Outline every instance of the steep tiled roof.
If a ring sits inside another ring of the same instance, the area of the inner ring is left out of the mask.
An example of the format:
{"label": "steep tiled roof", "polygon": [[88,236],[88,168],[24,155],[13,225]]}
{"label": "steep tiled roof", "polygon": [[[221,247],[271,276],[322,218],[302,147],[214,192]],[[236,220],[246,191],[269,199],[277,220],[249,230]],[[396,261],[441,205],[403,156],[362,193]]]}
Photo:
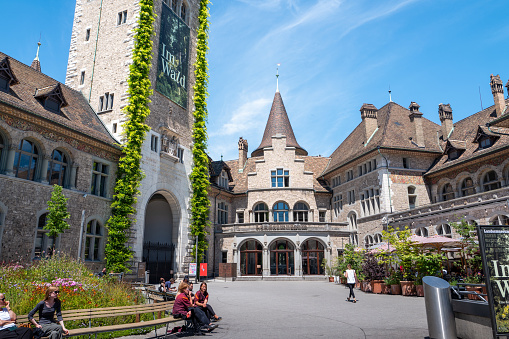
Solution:
{"label": "steep tiled roof", "polygon": [[224,161],[220,160],[221,161],[212,161],[210,162],[209,171],[210,177],[216,177],[220,175],[223,169],[226,171],[229,177],[229,180],[232,180],[231,171],[230,167]]}
{"label": "steep tiled roof", "polygon": [[307,153],[297,142],[280,94],[280,93],[276,91],[273,101],[271,109],[264,133],[261,143],[256,150],[252,152],[252,156],[259,156],[263,154],[263,148],[272,146],[272,136],[279,134],[285,135],[287,146],[294,147],[296,148],[296,153],[300,155],[307,155]]}
{"label": "steep tiled roof", "polygon": [[256,168],[255,161],[264,158],[262,157],[252,157],[247,159],[242,173],[239,173],[238,160],[234,160],[226,161],[226,163],[231,169],[231,173],[233,180],[234,189],[233,190],[234,193],[243,193],[247,191],[248,187],[247,174],[251,172],[254,172]]}
{"label": "steep tiled roof", "polygon": [[[453,132],[450,138],[456,140],[460,140],[465,142],[465,151],[457,158],[453,160],[449,160],[447,154],[442,155],[440,159],[436,163],[425,175],[429,175],[472,159],[476,157],[485,155],[509,146],[509,136],[495,133],[496,132],[508,134],[509,129],[500,127],[490,127],[489,131],[485,124],[497,118],[494,105],[487,108],[455,123]],[[491,147],[484,149],[480,149],[479,145],[476,141],[477,134],[481,132],[489,136],[494,136],[494,143]],[[509,104],[509,99],[506,99],[506,104]]]}
{"label": "steep tiled roof", "polygon": [[329,192],[328,184],[323,180],[319,179],[319,177],[329,162],[330,158],[326,157],[306,156],[302,158],[305,160],[304,170],[313,172],[313,188],[318,192]]}
{"label": "steep tiled roof", "polygon": [[325,170],[324,174],[329,173],[358,157],[371,152],[379,147],[396,148],[413,151],[424,151],[441,153],[436,132],[442,127],[425,118],[421,118],[424,137],[425,147],[420,147],[413,142],[416,138],[415,132],[415,128],[409,117],[411,112],[407,109],[394,102],[390,102],[378,110],[378,129],[374,134],[367,145],[365,145],[365,122],[363,121],[359,124],[332,154],[330,163]]}
{"label": "steep tiled roof", "polygon": [[[116,140],[111,136],[96,114],[81,93],[70,88],[49,77],[14,59],[9,57],[9,63],[19,83],[10,87],[9,94],[0,90],[0,102],[13,106],[66,127],[67,129],[76,131],[111,145],[117,144]],[[59,84],[64,98],[68,105],[61,108],[62,115],[50,111],[44,108],[44,105],[34,96],[39,88],[39,94],[49,92],[55,89]],[[3,60],[8,56],[0,51],[0,60]]]}

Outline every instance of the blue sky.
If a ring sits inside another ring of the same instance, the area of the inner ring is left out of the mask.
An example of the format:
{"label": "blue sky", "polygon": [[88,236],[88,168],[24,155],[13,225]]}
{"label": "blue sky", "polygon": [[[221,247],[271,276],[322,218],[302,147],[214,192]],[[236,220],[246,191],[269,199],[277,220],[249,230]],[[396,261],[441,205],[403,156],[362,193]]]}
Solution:
{"label": "blue sky", "polygon": [[[217,0],[210,6],[211,18],[209,63],[210,75],[208,110],[209,152],[214,160],[238,158],[237,142],[240,135],[248,140],[250,153],[259,146],[276,87],[275,76],[276,64],[280,63],[280,90],[298,142],[312,155],[329,156],[361,120],[359,109],[366,102],[381,107],[389,101],[388,88],[392,89],[392,100],[405,107],[416,100],[425,117],[439,124],[438,107],[439,103],[451,103],[455,122],[481,109],[479,87],[484,108],[494,104],[488,82],[491,73],[500,74],[504,85],[509,78],[509,23],[506,18],[509,11],[509,2],[502,0],[464,1],[414,0],[401,1],[325,0]],[[63,82],[65,77],[75,1],[49,0],[42,2],[31,0],[7,1],[2,7],[7,16],[3,17],[4,34],[0,35],[0,50],[28,64],[34,59],[39,34],[42,34],[41,60],[43,72]]]}

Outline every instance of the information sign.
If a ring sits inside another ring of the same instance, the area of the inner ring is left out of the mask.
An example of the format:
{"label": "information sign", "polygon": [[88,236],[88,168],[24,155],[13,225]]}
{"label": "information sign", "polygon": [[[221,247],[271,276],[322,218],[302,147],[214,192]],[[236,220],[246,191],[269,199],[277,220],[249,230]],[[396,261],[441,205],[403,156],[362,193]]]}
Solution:
{"label": "information sign", "polygon": [[207,263],[200,263],[200,277],[207,277]]}
{"label": "information sign", "polygon": [[195,263],[190,263],[189,266],[189,274],[190,278],[192,275],[193,277],[196,276],[197,272],[197,264]]}

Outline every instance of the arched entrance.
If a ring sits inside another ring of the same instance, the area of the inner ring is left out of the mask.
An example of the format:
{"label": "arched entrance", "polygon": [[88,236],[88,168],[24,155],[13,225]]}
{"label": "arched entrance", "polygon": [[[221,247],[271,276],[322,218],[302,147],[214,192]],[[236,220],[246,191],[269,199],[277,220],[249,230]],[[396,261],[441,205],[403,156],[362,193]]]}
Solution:
{"label": "arched entrance", "polygon": [[175,269],[175,245],[178,238],[176,225],[174,225],[174,213],[166,197],[159,193],[157,193],[152,196],[147,205],[145,213],[145,225],[143,249],[143,261],[146,262],[146,268],[150,271],[149,278],[149,283],[156,283],[161,276],[166,279],[170,278]]}
{"label": "arched entrance", "polygon": [[294,245],[289,241],[285,239],[281,239],[273,242],[270,247],[270,275],[291,275],[295,274],[294,259]]}
{"label": "arched entrance", "polygon": [[255,240],[249,240],[244,242],[240,248],[240,271],[242,275],[262,275],[263,267],[263,261],[262,257],[263,253],[263,249],[262,244]]}
{"label": "arched entrance", "polygon": [[324,258],[324,247],[322,243],[317,240],[306,240],[302,245],[302,271],[304,275],[324,275],[324,268],[321,264]]}

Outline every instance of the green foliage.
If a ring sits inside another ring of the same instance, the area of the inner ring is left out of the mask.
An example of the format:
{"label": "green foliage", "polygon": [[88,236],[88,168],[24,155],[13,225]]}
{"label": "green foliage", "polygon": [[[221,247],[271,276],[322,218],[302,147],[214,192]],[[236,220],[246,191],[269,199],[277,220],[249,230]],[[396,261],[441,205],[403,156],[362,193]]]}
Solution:
{"label": "green foliage", "polygon": [[65,197],[62,192],[62,187],[58,185],[54,185],[50,200],[47,202],[49,214],[48,214],[44,228],[46,230],[48,230],[48,235],[52,237],[56,237],[65,230],[70,228],[70,225],[64,220],[70,218],[70,215],[67,210],[67,204],[68,198]]}
{"label": "green foliage", "polygon": [[407,225],[403,230],[394,229],[392,226],[388,226],[388,230],[382,232],[382,236],[385,241],[387,241],[396,248],[397,257],[395,260],[397,265],[402,267],[403,271],[403,279],[411,281],[415,278],[415,261],[417,257],[418,250],[411,239],[411,232]]}
{"label": "green foliage", "polygon": [[140,166],[142,145],[149,127],[144,123],[149,114],[149,97],[152,93],[149,75],[152,58],[152,43],[154,15],[153,10],[153,0],[140,0],[140,11],[138,25],[135,31],[135,43],[128,81],[129,104],[124,108],[128,119],[123,126],[126,141],[123,147],[123,153],[119,161],[114,199],[112,206],[112,215],[107,223],[108,233],[108,240],[105,249],[108,270],[116,272],[123,272],[127,271],[126,262],[132,258],[131,250],[127,247],[127,243],[131,226],[135,221],[133,217],[136,213],[135,205],[137,201],[138,189],[143,176]]}
{"label": "green foliage", "polygon": [[460,241],[461,270],[467,276],[467,280],[469,280],[477,282],[477,276],[471,277],[482,270],[482,261],[479,252],[479,245],[477,240],[476,229],[474,225],[468,223],[465,219],[462,219],[458,222],[453,222],[449,225],[461,236]]}
{"label": "green foliage", "polygon": [[362,266],[364,259],[364,251],[355,251],[355,246],[351,244],[346,244],[344,250],[342,257],[337,259],[338,260],[335,266],[340,275],[341,274],[346,271],[348,263],[355,270],[358,276],[359,280],[363,280],[359,278],[362,274]]}
{"label": "green foliage", "polygon": [[208,114],[206,101],[208,94],[207,90],[208,82],[208,66],[206,55],[208,48],[209,11],[208,8],[209,0],[201,0],[198,19],[199,23],[197,35],[197,54],[196,63],[194,64],[196,81],[194,87],[194,104],[195,108],[194,112],[193,137],[194,143],[192,151],[193,155],[193,168],[190,177],[193,191],[191,199],[192,220],[191,221],[191,234],[198,239],[198,247],[194,246],[192,254],[194,256],[198,255],[198,262],[201,262],[203,254],[208,245],[206,241],[207,229],[210,223],[208,219],[210,203],[208,197],[209,180],[208,177],[208,169],[209,161],[206,153],[207,143],[207,136],[206,123]]}
{"label": "green foliage", "polygon": [[442,272],[442,262],[446,259],[444,255],[438,253],[428,252],[426,253],[419,253],[416,257],[415,262],[418,274],[416,281],[417,286],[422,284],[422,278],[426,276],[440,276]]}

